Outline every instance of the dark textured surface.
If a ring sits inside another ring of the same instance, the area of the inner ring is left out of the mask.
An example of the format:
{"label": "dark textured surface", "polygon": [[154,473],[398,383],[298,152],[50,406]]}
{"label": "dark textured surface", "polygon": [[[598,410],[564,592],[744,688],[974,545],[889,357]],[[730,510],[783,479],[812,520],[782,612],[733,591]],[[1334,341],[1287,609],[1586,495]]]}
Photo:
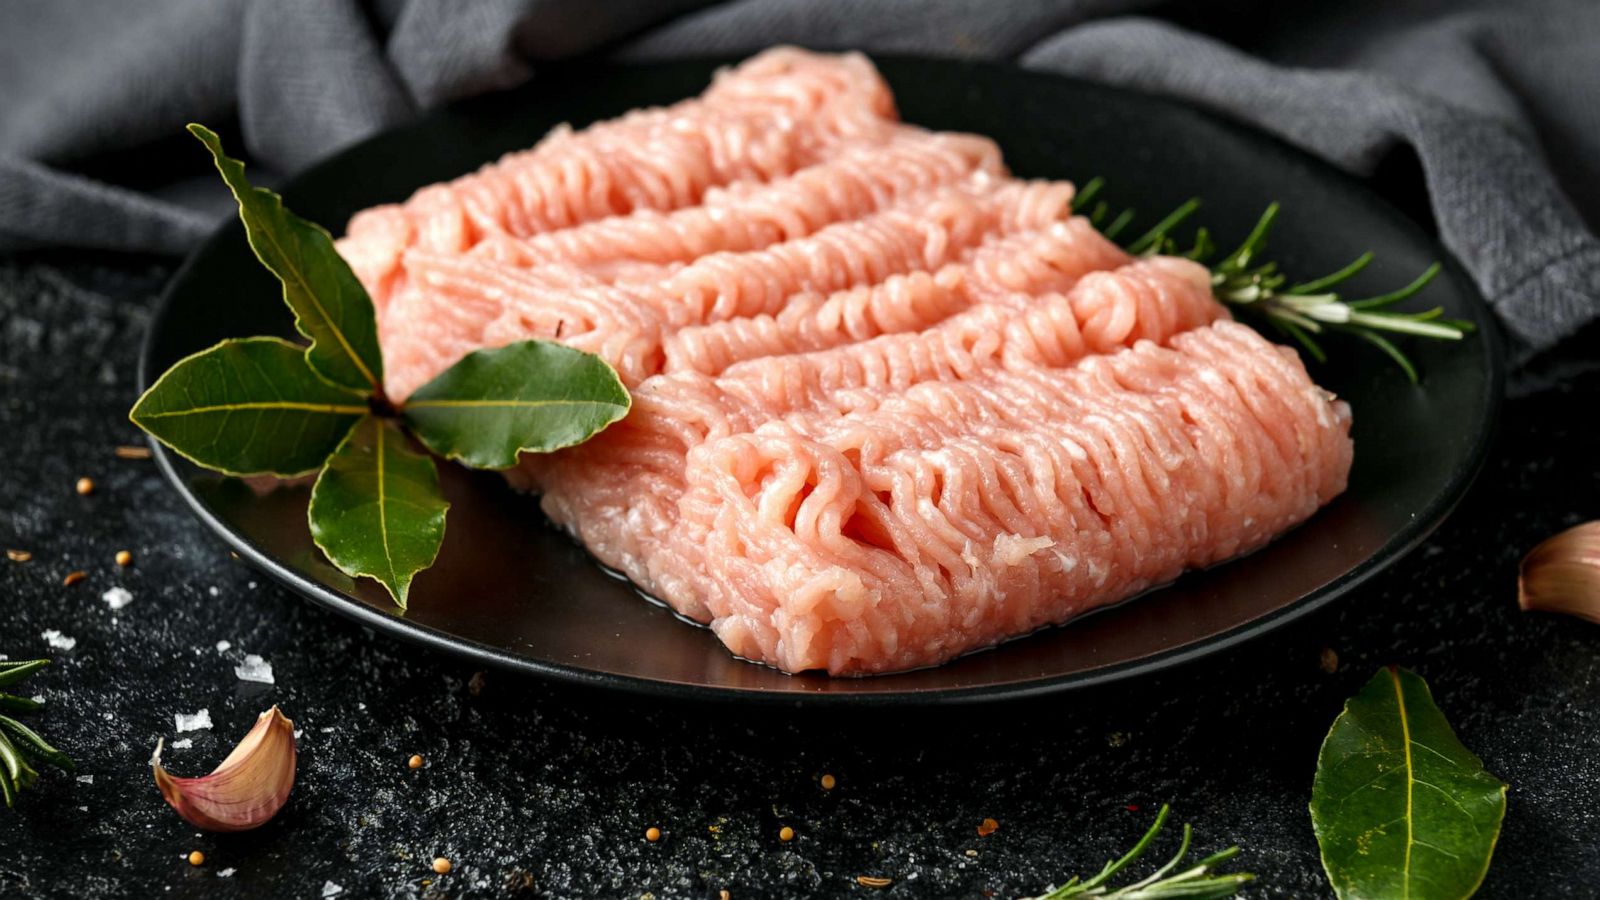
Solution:
{"label": "dark textured surface", "polygon": [[[133,398],[133,363],[149,304],[167,270],[150,264],[33,258],[0,263],[0,545],[33,551],[30,563],[0,562],[0,651],[14,659],[48,653],[58,663],[23,686],[49,705],[31,720],[76,758],[89,784],[52,770],[0,822],[0,896],[318,896],[330,880],[351,896],[473,896],[718,897],[870,895],[853,881],[861,873],[896,879],[880,896],[1012,897],[1095,867],[1134,839],[1162,800],[1195,824],[1201,850],[1239,842],[1239,865],[1262,876],[1245,897],[1326,896],[1306,808],[1317,746],[1341,704],[1382,662],[1407,664],[1427,678],[1463,741],[1512,786],[1508,818],[1482,897],[1593,897],[1600,880],[1600,627],[1516,611],[1515,561],[1539,537],[1600,512],[1596,376],[1510,402],[1490,465],[1458,513],[1417,553],[1329,612],[1242,649],[1128,688],[970,712],[837,714],[638,704],[489,673],[473,691],[473,670],[378,639],[267,584],[204,533],[148,463],[116,459],[112,448],[137,441],[123,414]],[[174,738],[173,715],[208,708],[216,727],[166,758],[179,775],[205,772],[270,704],[279,703],[303,730],[300,779],[285,813],[254,834],[199,837],[161,803],[145,764],[157,737]],[[277,685],[243,684],[232,672],[247,651],[271,661]],[[135,599],[114,613],[99,595],[117,584]],[[41,633],[53,628],[77,640],[71,651],[50,650]],[[451,875],[433,876],[427,862],[441,853],[457,863]],[[1324,646],[1341,656],[1335,675],[1318,668]],[[137,556],[133,568],[118,571],[111,557],[125,547]],[[98,481],[93,497],[73,493],[80,474]],[[1592,338],[1565,351],[1573,360],[1598,351]],[[91,577],[69,589],[59,579],[79,567]],[[180,859],[195,848],[209,857],[201,869]],[[1000,823],[987,838],[974,830],[985,816]],[[411,752],[429,758],[420,772],[404,767]],[[641,837],[652,824],[666,833],[657,845]],[[824,771],[839,778],[831,793],[817,785]]]}

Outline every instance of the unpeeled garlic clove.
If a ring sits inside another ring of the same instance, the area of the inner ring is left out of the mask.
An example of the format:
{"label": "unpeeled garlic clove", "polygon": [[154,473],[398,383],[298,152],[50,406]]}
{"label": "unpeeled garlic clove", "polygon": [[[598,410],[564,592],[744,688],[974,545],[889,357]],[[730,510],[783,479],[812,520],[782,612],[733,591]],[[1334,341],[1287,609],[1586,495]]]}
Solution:
{"label": "unpeeled garlic clove", "polygon": [[157,785],[166,800],[184,820],[204,830],[228,832],[253,829],[270,820],[286,803],[294,781],[297,755],[294,737],[294,724],[275,707],[260,715],[256,724],[221,764],[209,775],[192,778],[180,778],[170,775],[161,764],[162,743],[158,742],[151,764]]}
{"label": "unpeeled garlic clove", "polygon": [[1559,533],[1536,546],[1522,561],[1519,577],[1519,603],[1522,609],[1569,614],[1600,623],[1600,520],[1578,525]]}

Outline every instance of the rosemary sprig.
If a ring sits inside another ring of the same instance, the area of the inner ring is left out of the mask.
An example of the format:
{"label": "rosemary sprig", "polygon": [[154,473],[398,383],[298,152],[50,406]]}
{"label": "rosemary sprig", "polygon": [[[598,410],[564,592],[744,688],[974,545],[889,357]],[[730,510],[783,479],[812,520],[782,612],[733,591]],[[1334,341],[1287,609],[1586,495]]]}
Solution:
{"label": "rosemary sprig", "polygon": [[[1385,334],[1402,334],[1429,339],[1458,340],[1475,328],[1472,322],[1445,318],[1441,306],[1418,312],[1400,312],[1391,308],[1421,292],[1437,276],[1441,265],[1434,263],[1409,285],[1389,293],[1348,301],[1333,289],[1362,271],[1374,258],[1369,251],[1334,273],[1294,284],[1275,262],[1262,260],[1268,237],[1281,209],[1276,202],[1270,204],[1240,246],[1211,266],[1214,295],[1219,301],[1251,311],[1298,344],[1317,362],[1325,362],[1328,355],[1317,338],[1328,333],[1345,333],[1373,345],[1396,363],[1414,384],[1420,379],[1413,361]],[[1200,198],[1191,198],[1139,237],[1123,245],[1135,255],[1180,255],[1203,262],[1215,252],[1215,244],[1204,226],[1196,230],[1192,246],[1184,250],[1172,233],[1199,209]],[[1073,211],[1084,215],[1110,239],[1115,240],[1134,218],[1132,209],[1110,218],[1109,204],[1098,199],[1105,182],[1097,177],[1086,184],[1073,203]]]}
{"label": "rosemary sprig", "polygon": [[1162,866],[1142,880],[1116,888],[1108,885],[1112,878],[1140,858],[1149,848],[1164,826],[1170,814],[1169,806],[1163,804],[1154,823],[1132,849],[1118,859],[1107,862],[1100,872],[1088,880],[1074,879],[1031,900],[1065,900],[1069,898],[1106,898],[1110,900],[1172,900],[1176,898],[1224,898],[1233,896],[1245,884],[1255,879],[1251,873],[1215,874],[1214,867],[1238,854],[1238,847],[1229,847],[1180,869],[1191,845],[1192,831],[1188,824],[1184,824],[1181,842],[1175,854]]}
{"label": "rosemary sprig", "polygon": [[[49,744],[33,730],[5,713],[35,711],[42,706],[36,701],[0,691],[0,792],[7,807],[13,806],[17,794],[37,780],[38,772],[30,763],[36,761],[50,764],[68,771],[73,770],[73,764],[67,756]],[[46,658],[26,661],[0,661],[0,687],[12,686],[50,663]]]}

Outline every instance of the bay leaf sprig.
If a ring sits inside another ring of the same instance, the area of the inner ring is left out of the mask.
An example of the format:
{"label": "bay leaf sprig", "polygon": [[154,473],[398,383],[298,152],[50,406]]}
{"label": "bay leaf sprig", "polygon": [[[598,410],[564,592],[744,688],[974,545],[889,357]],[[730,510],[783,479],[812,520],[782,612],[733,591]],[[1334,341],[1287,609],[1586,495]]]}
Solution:
{"label": "bay leaf sprig", "polygon": [[414,575],[432,565],[442,544],[449,505],[442,495],[435,460],[412,446],[413,442],[474,468],[509,469],[523,452],[548,452],[582,442],[627,414],[632,398],[609,365],[597,357],[554,342],[525,341],[469,354],[415,392],[407,403],[392,403],[383,390],[384,369],[374,304],[325,229],[292,213],[276,193],[250,185],[241,162],[226,155],[215,132],[190,124],[235,197],[250,246],[261,263],[277,277],[305,346],[274,337],[231,338],[173,364],[135,403],[129,418],[157,440],[198,465],[230,475],[289,477],[317,473],[307,514],[311,536],[330,561],[349,576],[377,579],[403,609]]}
{"label": "bay leaf sprig", "polygon": [[1411,900],[1461,900],[1474,894],[1486,874],[1506,810],[1507,785],[1486,771],[1481,761],[1459,741],[1419,675],[1392,665],[1378,671],[1345,707],[1332,726],[1320,751],[1310,806],[1312,822],[1330,884],[1341,900],[1400,898]]}
{"label": "bay leaf sprig", "polygon": [[[1328,360],[1321,340],[1328,334],[1346,334],[1368,343],[1390,358],[1414,384],[1421,380],[1414,362],[1388,335],[1458,341],[1476,328],[1472,322],[1445,317],[1442,306],[1407,313],[1395,307],[1422,292],[1437,276],[1441,267],[1436,261],[1410,283],[1392,292],[1351,300],[1334,290],[1364,270],[1375,257],[1368,251],[1334,273],[1313,279],[1293,282],[1274,261],[1263,259],[1269,236],[1278,219],[1280,206],[1271,202],[1238,248],[1211,264],[1213,294],[1218,301],[1249,314],[1301,346],[1318,363]],[[1201,208],[1201,199],[1192,197],[1146,231],[1122,244],[1133,255],[1180,255],[1206,264],[1218,249],[1208,229],[1198,227],[1187,249],[1175,238],[1175,232]],[[1113,215],[1109,204],[1100,197],[1106,183],[1099,177],[1087,182],[1074,198],[1073,211],[1083,215],[1110,240],[1120,239],[1137,216],[1130,208]]]}
{"label": "bay leaf sprig", "polygon": [[[0,796],[8,808],[13,806],[20,791],[34,783],[39,774],[33,763],[49,764],[67,771],[73,770],[73,763],[66,755],[43,739],[36,731],[14,718],[12,714],[34,712],[42,707],[37,701],[0,690]],[[22,661],[0,661],[0,689],[10,688],[49,664],[48,658]]]}

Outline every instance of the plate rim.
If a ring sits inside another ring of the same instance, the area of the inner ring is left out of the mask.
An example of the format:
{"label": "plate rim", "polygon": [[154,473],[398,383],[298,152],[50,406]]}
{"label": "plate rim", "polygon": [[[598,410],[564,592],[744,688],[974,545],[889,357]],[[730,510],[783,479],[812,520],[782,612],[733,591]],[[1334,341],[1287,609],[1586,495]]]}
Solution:
{"label": "plate rim", "polygon": [[[1487,300],[1456,258],[1440,240],[1353,175],[1265,130],[1201,103],[1188,104],[1178,98],[995,61],[947,59],[922,55],[867,53],[875,65],[884,62],[1001,70],[1009,76],[1064,82],[1084,91],[1126,95],[1199,114],[1315,166],[1362,198],[1421,229],[1454,285],[1479,303],[1473,314],[1488,371],[1481,403],[1485,421],[1464,461],[1431,502],[1371,555],[1330,582],[1269,613],[1187,645],[1085,671],[994,684],[914,690],[850,691],[771,690],[690,683],[594,670],[575,665],[520,656],[374,608],[290,568],[220,519],[190,486],[178,469],[177,456],[149,434],[144,435],[162,474],[206,528],[241,557],[296,594],[342,616],[402,642],[490,667],[563,684],[670,701],[757,704],[768,706],[947,707],[1018,701],[1097,688],[1129,679],[1165,672],[1231,649],[1325,608],[1408,556],[1439,527],[1466,496],[1488,459],[1501,417],[1506,378],[1503,334]],[[138,358],[138,389],[141,396],[151,383],[155,336],[164,331],[173,312],[175,289],[210,250],[243,226],[230,214],[179,265],[165,283],[150,317]],[[363,152],[398,129],[411,127],[470,105],[529,88],[526,84],[439,107],[373,134],[321,160],[287,180],[278,190],[285,194],[322,167]],[[553,73],[603,69],[643,72],[673,66],[734,64],[745,57],[717,55],[638,63],[587,60],[548,67]]]}

